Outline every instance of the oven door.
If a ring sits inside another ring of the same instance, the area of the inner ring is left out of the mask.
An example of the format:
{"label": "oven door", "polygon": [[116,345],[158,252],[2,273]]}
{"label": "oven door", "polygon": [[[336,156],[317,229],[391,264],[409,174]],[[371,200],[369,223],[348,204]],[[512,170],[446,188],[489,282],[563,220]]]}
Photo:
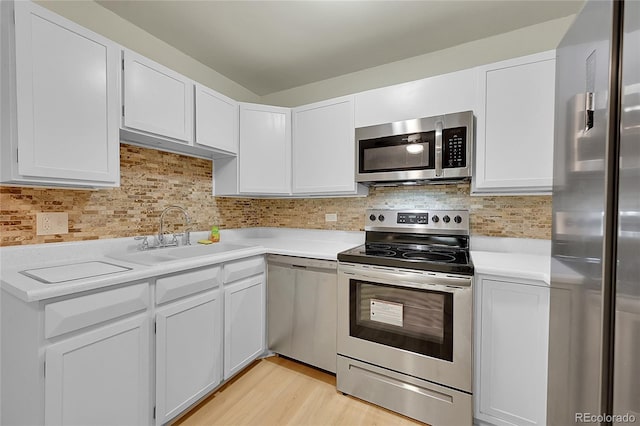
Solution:
{"label": "oven door", "polygon": [[338,332],[337,351],[341,355],[465,391],[471,393],[472,368],[472,277],[468,276],[344,263],[340,263],[338,285]]}

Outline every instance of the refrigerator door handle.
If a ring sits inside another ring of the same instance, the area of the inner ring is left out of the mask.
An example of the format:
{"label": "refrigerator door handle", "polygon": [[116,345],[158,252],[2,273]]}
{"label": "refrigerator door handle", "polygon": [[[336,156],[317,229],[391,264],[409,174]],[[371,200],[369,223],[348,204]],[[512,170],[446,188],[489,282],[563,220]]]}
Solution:
{"label": "refrigerator door handle", "polygon": [[594,92],[585,92],[585,127],[584,131],[586,132],[593,128],[594,124],[594,112],[595,108],[594,107],[595,103],[594,98]]}

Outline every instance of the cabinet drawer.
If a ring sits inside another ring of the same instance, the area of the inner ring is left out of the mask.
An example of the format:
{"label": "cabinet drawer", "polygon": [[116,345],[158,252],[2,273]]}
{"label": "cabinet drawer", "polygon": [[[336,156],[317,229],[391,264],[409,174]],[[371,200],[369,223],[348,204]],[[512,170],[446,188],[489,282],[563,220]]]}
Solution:
{"label": "cabinet drawer", "polygon": [[49,304],[45,306],[45,338],[49,338],[123,316],[128,314],[147,309],[149,298],[149,289],[147,283],[143,283],[106,291]]}
{"label": "cabinet drawer", "polygon": [[227,283],[232,282],[251,276],[263,273],[264,271],[264,260],[263,256],[259,256],[234,262],[228,263],[224,265],[224,282]]}
{"label": "cabinet drawer", "polygon": [[202,291],[219,287],[221,280],[222,267],[213,267],[189,272],[161,278],[156,281],[156,303],[160,304]]}

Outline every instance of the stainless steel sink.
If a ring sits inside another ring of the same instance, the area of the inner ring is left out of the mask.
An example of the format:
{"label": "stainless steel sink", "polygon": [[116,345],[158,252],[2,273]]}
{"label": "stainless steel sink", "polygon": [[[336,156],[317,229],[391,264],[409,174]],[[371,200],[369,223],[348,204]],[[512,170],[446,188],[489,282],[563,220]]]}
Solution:
{"label": "stainless steel sink", "polygon": [[216,244],[185,246],[130,252],[119,252],[108,254],[108,257],[129,262],[150,266],[180,260],[223,253],[231,251],[245,249],[251,247],[245,245],[226,243],[214,243]]}

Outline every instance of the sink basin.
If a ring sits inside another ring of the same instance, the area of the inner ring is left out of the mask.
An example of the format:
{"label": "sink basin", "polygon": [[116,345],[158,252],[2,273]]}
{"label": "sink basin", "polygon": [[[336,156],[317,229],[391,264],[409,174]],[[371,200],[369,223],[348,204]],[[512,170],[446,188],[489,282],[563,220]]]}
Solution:
{"label": "sink basin", "polygon": [[145,251],[115,253],[107,254],[108,257],[149,266],[185,259],[223,253],[231,251],[249,248],[249,246],[227,243],[215,243],[217,244],[185,246],[157,249],[153,249]]}
{"label": "sink basin", "polygon": [[225,243],[214,243],[216,244],[204,245],[183,246],[174,248],[166,249],[167,255],[172,257],[181,259],[200,256],[204,256],[212,254],[217,254],[235,250],[250,248],[244,245]]}

